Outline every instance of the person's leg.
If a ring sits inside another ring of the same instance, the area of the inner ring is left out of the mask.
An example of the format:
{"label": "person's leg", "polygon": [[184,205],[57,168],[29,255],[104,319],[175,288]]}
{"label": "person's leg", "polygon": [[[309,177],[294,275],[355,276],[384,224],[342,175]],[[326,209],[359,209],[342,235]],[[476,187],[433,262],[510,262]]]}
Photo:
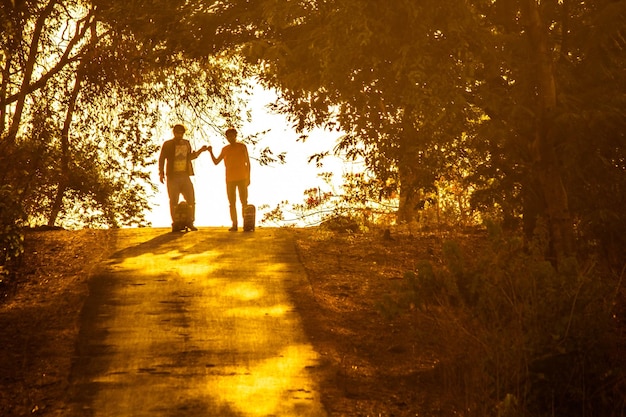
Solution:
{"label": "person's leg", "polygon": [[245,218],[246,212],[246,208],[248,204],[248,193],[247,182],[248,181],[244,180],[238,182],[238,186],[240,202],[242,207],[242,212],[244,215],[244,231],[249,231],[254,229],[246,229],[246,223]]}
{"label": "person's leg", "polygon": [[238,223],[237,219],[236,200],[236,191],[237,187],[235,182],[228,182],[226,185],[227,189],[227,193],[229,204],[230,215],[232,223],[231,231],[236,231]]}
{"label": "person's leg", "polygon": [[195,192],[192,181],[189,177],[185,177],[185,178],[181,180],[181,193],[186,201],[190,207],[191,213],[191,217],[192,225],[195,220]]}
{"label": "person's leg", "polygon": [[177,206],[179,197],[181,190],[179,181],[175,178],[167,178],[167,188],[169,200],[170,207],[170,211],[172,222],[174,222],[176,206]]}
{"label": "person's leg", "polygon": [[237,186],[238,188],[239,196],[242,207],[242,211],[247,206],[248,196],[247,182],[248,181],[245,180],[238,182]]}

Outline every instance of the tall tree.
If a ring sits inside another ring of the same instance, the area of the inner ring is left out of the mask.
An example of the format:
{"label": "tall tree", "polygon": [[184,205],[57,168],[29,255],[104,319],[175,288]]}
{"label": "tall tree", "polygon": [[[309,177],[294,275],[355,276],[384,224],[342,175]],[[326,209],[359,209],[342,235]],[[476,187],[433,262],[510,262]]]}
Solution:
{"label": "tall tree", "polygon": [[[38,49],[41,36],[46,26],[46,21],[52,13],[58,2],[57,0],[50,0],[40,11],[36,20],[34,23],[29,50],[23,71],[21,84],[19,90],[15,96],[15,106],[11,123],[7,135],[2,139],[11,145],[15,142],[26,100],[38,55]],[[5,106],[4,102],[0,105]]]}
{"label": "tall tree", "polygon": [[[619,119],[611,115],[623,113],[624,103],[613,98],[622,96],[624,91],[619,62],[624,50],[618,46],[607,55],[607,45],[620,38],[624,30],[624,2],[596,2],[576,3],[571,1],[540,3],[533,1],[500,1],[492,3],[476,3],[492,31],[476,71],[477,85],[472,90],[471,100],[484,111],[488,118],[473,147],[487,151],[480,169],[486,168],[484,179],[495,178],[490,184],[501,184],[497,190],[490,186],[490,192],[505,195],[509,205],[515,198],[523,208],[525,231],[529,237],[540,227],[546,227],[550,237],[550,255],[560,259],[574,254],[574,223],[579,224],[578,233],[582,232],[583,212],[570,206],[571,196],[579,193],[580,185],[588,180],[578,167],[589,163],[589,156],[601,151],[603,141],[598,141],[598,134],[621,131]],[[597,119],[596,131],[589,130],[589,111],[607,116]],[[596,188],[606,190],[610,187],[608,178],[595,177]],[[611,79],[611,92],[607,91],[607,78]]]}
{"label": "tall tree", "polygon": [[380,183],[400,187],[400,205],[399,219],[410,221],[421,194],[432,189],[444,166],[446,144],[460,140],[469,108],[465,106],[463,73],[465,64],[459,59],[463,47],[480,26],[464,2],[396,2],[392,7],[385,1],[367,1],[342,0],[331,2],[310,2],[302,4],[302,9],[282,12],[283,20],[277,20],[262,38],[247,49],[248,57],[254,62],[262,63],[264,82],[280,90],[285,103],[281,109],[291,114],[297,128],[303,130],[315,125],[334,125],[348,133],[340,147],[349,152],[348,148],[357,143],[369,166],[381,179]]}
{"label": "tall tree", "polygon": [[[565,168],[575,163],[571,153],[562,152],[569,144],[562,134],[564,115],[583,110],[575,91],[581,80],[570,75],[573,69],[591,61],[593,54],[586,50],[583,38],[574,35],[587,31],[611,33],[613,57],[622,55],[623,21],[616,18],[611,26],[597,27],[592,22],[607,8],[621,12],[624,3],[601,1],[579,4],[570,1],[545,3],[530,0],[418,2],[400,1],[393,5],[380,1],[337,0],[329,2],[290,3],[267,18],[258,40],[245,49],[246,57],[261,68],[263,82],[281,91],[283,102],[277,109],[292,115],[296,127],[303,130],[315,125],[338,126],[347,132],[343,146],[364,154],[371,170],[401,186],[401,201],[405,206],[413,204],[411,195],[430,185],[451,167],[460,149],[473,150],[472,159],[482,155],[482,162],[467,167],[492,177],[484,183],[505,186],[501,207],[512,217],[522,211],[529,236],[546,223],[552,258],[561,259],[574,254],[574,221],[569,204],[570,193]],[[400,218],[411,218],[407,209],[400,212]],[[613,95],[624,96],[621,89]]]}
{"label": "tall tree", "polygon": [[[2,173],[2,183],[11,183],[21,190],[22,203],[31,220],[40,223],[46,216],[48,225],[68,221],[68,209],[82,207],[83,221],[114,225],[142,222],[149,188],[149,173],[146,169],[154,159],[155,149],[150,137],[158,122],[160,103],[168,102],[179,117],[206,118],[212,111],[227,118],[236,104],[233,96],[241,82],[241,73],[228,56],[215,57],[208,51],[203,55],[184,53],[180,46],[193,31],[188,20],[195,4],[188,2],[148,2],[140,1],[90,2],[86,0],[53,0],[44,3],[24,1],[3,5],[2,14],[11,19],[2,21],[8,30],[1,37],[3,53],[0,105],[3,127],[0,143],[3,162],[9,169]],[[128,200],[116,199],[122,192]],[[3,123],[10,116],[10,123]]]}

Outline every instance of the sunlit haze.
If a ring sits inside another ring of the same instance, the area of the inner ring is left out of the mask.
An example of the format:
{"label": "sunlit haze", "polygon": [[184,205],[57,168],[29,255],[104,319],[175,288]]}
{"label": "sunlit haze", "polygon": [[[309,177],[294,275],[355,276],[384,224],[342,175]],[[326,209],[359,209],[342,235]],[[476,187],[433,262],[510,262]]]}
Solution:
{"label": "sunlit haze", "polygon": [[[270,210],[280,202],[299,203],[304,200],[303,191],[309,188],[323,185],[322,180],[317,177],[318,173],[333,171],[336,183],[340,180],[343,172],[354,168],[344,165],[343,161],[335,157],[325,158],[323,168],[316,168],[314,163],[308,163],[309,156],[315,153],[332,150],[342,133],[319,130],[312,131],[305,142],[297,141],[298,135],[290,126],[283,116],[270,113],[266,106],[276,98],[272,93],[257,87],[250,101],[251,121],[244,124],[240,132],[239,139],[262,131],[269,130],[257,147],[248,146],[251,159],[251,183],[249,189],[249,203],[258,206],[269,205]],[[222,162],[215,167],[208,152],[204,152],[194,162],[195,176],[192,177],[196,195],[196,226],[230,226],[230,220],[225,185],[225,169]],[[152,178],[158,186],[158,191],[151,203],[152,212],[148,214],[148,220],[156,227],[168,227],[171,223],[166,186],[158,182],[158,170],[155,165]],[[275,155],[286,152],[286,163],[261,166],[256,158],[264,147],[269,147]],[[200,134],[194,135],[194,127],[191,127],[185,136],[191,143],[193,150],[198,149],[207,144]],[[224,136],[216,133],[210,136],[210,143],[216,156],[227,142]],[[295,216],[285,212],[285,224],[303,225]],[[172,137],[169,131],[164,138],[159,138],[160,143]],[[263,214],[263,210],[257,210],[257,224]],[[241,217],[241,210],[238,204],[238,212]],[[196,133],[203,127],[196,127]]]}

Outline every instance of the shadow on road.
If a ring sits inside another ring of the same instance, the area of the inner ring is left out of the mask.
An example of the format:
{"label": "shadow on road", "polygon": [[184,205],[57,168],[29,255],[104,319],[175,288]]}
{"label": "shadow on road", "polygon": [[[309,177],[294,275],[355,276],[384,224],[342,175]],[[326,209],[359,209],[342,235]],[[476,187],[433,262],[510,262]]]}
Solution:
{"label": "shadow on road", "polygon": [[83,311],[80,335],[72,373],[71,415],[86,417],[115,417],[286,416],[326,417],[318,392],[319,358],[304,332],[301,318],[291,297],[293,288],[305,286],[306,280],[289,234],[279,229],[266,229],[251,233],[230,233],[220,227],[188,233],[171,233],[161,230],[123,231],[117,239],[118,250],[106,261],[90,281],[90,294]]}
{"label": "shadow on road", "polygon": [[135,257],[150,253],[155,255],[165,253],[171,249],[170,243],[174,242],[184,237],[185,233],[178,233],[164,232],[164,233],[147,241],[118,251],[112,254],[110,258],[112,260],[119,260],[131,257]]}

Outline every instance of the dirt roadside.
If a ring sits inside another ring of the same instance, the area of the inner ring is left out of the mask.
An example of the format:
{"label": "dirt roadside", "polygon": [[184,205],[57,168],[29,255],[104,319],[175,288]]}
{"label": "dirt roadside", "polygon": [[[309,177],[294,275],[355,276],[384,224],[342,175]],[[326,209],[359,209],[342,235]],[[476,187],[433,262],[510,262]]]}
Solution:
{"label": "dirt roadside", "polygon": [[[291,295],[302,316],[307,336],[322,359],[327,375],[320,389],[324,405],[330,416],[405,416],[426,415],[438,407],[428,391],[427,376],[433,364],[433,356],[419,335],[409,311],[388,314],[383,303],[385,297],[396,291],[406,271],[413,269],[415,260],[435,256],[436,242],[430,238],[395,237],[387,240],[382,234],[339,234],[312,229],[291,230],[300,258],[307,272],[309,287],[295,290]],[[65,400],[82,304],[87,297],[87,282],[95,267],[115,251],[141,239],[141,229],[113,231],[94,230],[29,232],[26,237],[26,250],[16,282],[0,285],[3,299],[0,305],[0,416],[57,415],[55,411]]]}

